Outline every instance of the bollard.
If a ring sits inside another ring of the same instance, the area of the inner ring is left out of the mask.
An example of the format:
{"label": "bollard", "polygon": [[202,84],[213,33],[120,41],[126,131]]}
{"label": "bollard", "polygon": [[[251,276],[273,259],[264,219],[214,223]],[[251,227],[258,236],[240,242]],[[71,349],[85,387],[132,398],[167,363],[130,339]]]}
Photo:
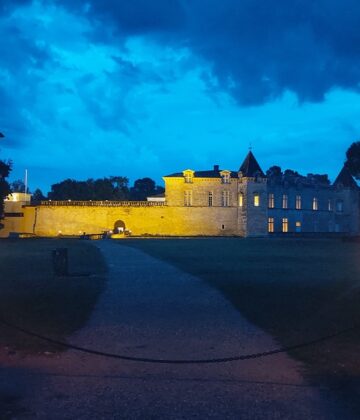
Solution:
{"label": "bollard", "polygon": [[54,274],[60,276],[67,276],[68,274],[68,249],[66,248],[58,248],[52,251],[52,259]]}

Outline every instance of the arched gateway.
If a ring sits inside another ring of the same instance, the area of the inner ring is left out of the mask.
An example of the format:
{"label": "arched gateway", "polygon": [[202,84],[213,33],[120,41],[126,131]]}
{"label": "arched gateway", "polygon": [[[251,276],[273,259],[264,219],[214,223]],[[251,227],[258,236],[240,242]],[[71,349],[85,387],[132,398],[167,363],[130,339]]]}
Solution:
{"label": "arched gateway", "polygon": [[121,220],[117,220],[114,225],[113,233],[123,233],[125,230],[126,229],[125,222]]}

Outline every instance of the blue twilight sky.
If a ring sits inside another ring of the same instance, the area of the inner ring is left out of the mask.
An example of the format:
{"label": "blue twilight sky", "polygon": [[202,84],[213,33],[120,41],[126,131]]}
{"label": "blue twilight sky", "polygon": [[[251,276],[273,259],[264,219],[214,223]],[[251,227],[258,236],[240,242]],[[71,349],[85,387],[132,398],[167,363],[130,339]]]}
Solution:
{"label": "blue twilight sky", "polygon": [[347,147],[360,138],[360,2],[356,0],[113,0],[0,0],[0,130],[7,137],[0,140],[0,158],[14,160],[12,179],[22,178],[27,167],[31,190],[39,187],[46,193],[52,184],[66,178],[83,179],[115,175],[128,176],[132,182],[138,178],[148,176],[160,183],[163,175],[188,168],[202,170],[218,163],[222,169],[237,170],[252,143],[255,155],[264,170],[275,164],[302,172],[328,173],[333,180],[342,165]]}

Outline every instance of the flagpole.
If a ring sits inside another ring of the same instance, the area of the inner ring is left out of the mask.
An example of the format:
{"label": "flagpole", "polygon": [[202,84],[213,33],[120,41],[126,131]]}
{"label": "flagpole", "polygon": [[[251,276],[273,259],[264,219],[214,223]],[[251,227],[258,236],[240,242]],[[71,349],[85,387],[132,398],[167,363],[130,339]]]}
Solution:
{"label": "flagpole", "polygon": [[25,170],[25,194],[27,194],[28,184],[28,172],[26,168]]}

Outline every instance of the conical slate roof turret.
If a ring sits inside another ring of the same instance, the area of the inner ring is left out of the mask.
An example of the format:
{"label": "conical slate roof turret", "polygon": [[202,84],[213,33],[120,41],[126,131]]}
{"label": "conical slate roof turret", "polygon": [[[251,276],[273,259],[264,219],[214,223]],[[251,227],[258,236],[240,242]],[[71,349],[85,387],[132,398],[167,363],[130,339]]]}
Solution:
{"label": "conical slate roof turret", "polygon": [[347,188],[358,188],[357,184],[354,179],[346,165],[345,164],[334,182],[334,185],[340,185]]}
{"label": "conical slate roof turret", "polygon": [[265,177],[265,176],[251,150],[250,150],[239,170],[242,174],[242,176],[247,177],[253,177],[258,176]]}

